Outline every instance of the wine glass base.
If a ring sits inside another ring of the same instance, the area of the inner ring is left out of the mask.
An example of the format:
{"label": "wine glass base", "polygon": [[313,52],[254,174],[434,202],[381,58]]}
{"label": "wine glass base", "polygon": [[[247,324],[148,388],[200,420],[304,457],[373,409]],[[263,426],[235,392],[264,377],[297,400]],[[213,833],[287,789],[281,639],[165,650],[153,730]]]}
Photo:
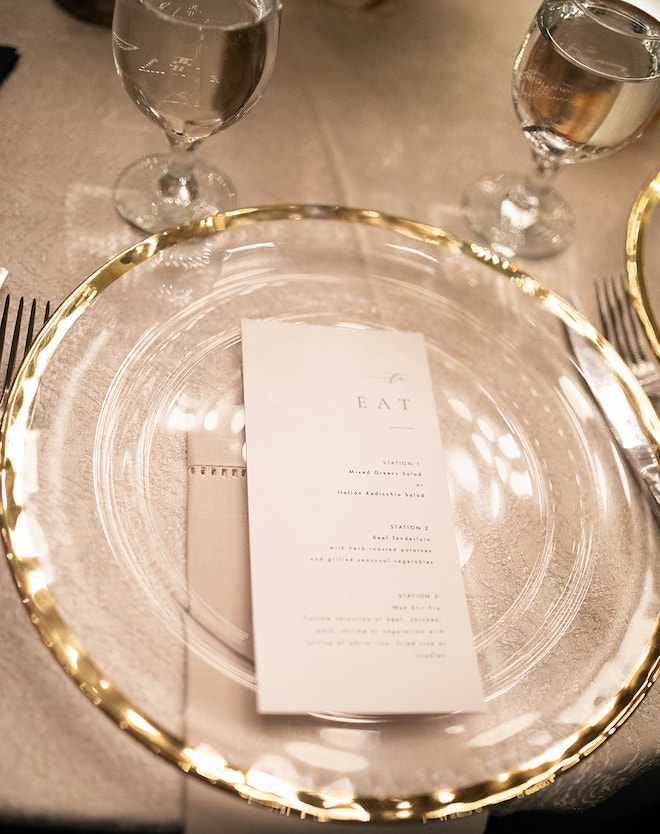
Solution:
{"label": "wine glass base", "polygon": [[464,216],[471,230],[494,251],[508,258],[516,256],[535,258],[549,257],[558,253],[567,247],[574,239],[574,219],[571,209],[562,197],[549,188],[535,189],[532,183],[523,176],[505,173],[482,176],[466,190],[463,200]]}
{"label": "wine glass base", "polygon": [[181,200],[164,193],[160,183],[166,173],[169,159],[165,154],[142,159],[125,169],[120,176],[115,188],[115,205],[122,218],[140,231],[152,233],[192,220],[230,210],[236,206],[236,191],[231,181],[221,172],[209,167],[198,161],[193,164],[192,172],[196,185],[196,194],[193,200]]}

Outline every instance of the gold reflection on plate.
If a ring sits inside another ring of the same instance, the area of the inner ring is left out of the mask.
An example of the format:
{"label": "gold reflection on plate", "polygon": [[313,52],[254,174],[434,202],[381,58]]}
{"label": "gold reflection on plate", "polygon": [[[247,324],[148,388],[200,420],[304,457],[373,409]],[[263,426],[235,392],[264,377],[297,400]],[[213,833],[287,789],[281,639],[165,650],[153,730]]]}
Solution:
{"label": "gold reflection on plate", "polygon": [[[314,792],[257,770],[241,770],[205,745],[193,747],[158,724],[136,704],[129,701],[89,656],[59,612],[28,531],[23,504],[22,483],[29,414],[48,361],[74,323],[99,294],[136,265],[177,243],[222,232],[230,227],[275,220],[334,220],[386,229],[413,240],[444,247],[486,264],[546,307],[552,315],[586,339],[622,385],[655,450],[660,442],[657,422],[649,413],[648,402],[628,369],[587,320],[563,300],[511,264],[483,247],[462,241],[438,228],[378,212],[332,206],[285,205],[238,210],[196,221],[146,238],[109,261],[74,290],[43,328],[20,369],[3,416],[0,521],[6,555],[22,602],[43,642],[84,695],[127,733],[180,769],[256,804],[321,820],[377,822],[437,819],[460,816],[540,789],[587,756],[614,732],[638,705],[658,673],[660,642],[658,622],[644,651],[615,695],[599,708],[589,723],[540,755],[493,779],[457,789],[445,784],[426,795],[388,797],[360,796],[345,792]],[[658,201],[658,183],[648,190],[647,202],[639,210],[641,218]],[[637,265],[637,248],[628,264]]]}
{"label": "gold reflection on plate", "polygon": [[657,318],[652,306],[647,283],[648,273],[645,255],[645,236],[660,199],[660,172],[643,189],[635,201],[628,222],[626,240],[626,264],[630,293],[636,310],[643,324],[653,350],[660,358],[660,330]]}

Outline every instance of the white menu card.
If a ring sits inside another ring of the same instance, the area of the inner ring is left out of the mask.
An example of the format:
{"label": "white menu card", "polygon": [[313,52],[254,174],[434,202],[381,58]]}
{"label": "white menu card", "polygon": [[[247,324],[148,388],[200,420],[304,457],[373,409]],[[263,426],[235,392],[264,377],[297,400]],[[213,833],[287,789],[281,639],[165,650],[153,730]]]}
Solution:
{"label": "white menu card", "polygon": [[483,710],[483,696],[460,569],[430,374],[422,335],[416,333],[246,320],[242,324],[251,579],[259,710],[264,713],[332,712],[365,715]]}

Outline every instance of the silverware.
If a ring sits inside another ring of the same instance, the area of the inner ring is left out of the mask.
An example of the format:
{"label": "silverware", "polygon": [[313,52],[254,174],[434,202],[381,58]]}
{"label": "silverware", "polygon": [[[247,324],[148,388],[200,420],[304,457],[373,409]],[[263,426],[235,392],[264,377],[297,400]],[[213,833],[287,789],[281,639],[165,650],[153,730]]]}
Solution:
{"label": "silverware", "polygon": [[[2,373],[5,348],[8,347],[8,354],[6,366],[4,373],[4,380],[0,402],[4,405],[9,390],[13,381],[15,371],[29,349],[38,331],[47,321],[50,316],[50,302],[46,302],[42,318],[37,316],[38,301],[33,298],[30,305],[26,328],[23,334],[25,299],[20,297],[13,326],[13,331],[9,325],[11,300],[9,293],[5,298],[0,321],[0,378],[3,378]],[[6,338],[11,331],[11,342]]]}
{"label": "silverware", "polygon": [[638,317],[629,294],[625,277],[621,276],[602,283],[596,287],[599,314],[603,335],[615,348],[630,368],[647,396],[653,399],[660,399],[660,363],[651,347],[641,322]]}
{"label": "silverware", "polygon": [[[652,499],[649,504],[660,523],[660,465],[650,439],[638,413],[634,408],[625,389],[619,381],[615,373],[603,360],[594,347],[581,333],[566,326],[566,335],[576,363],[618,446],[633,475]],[[649,404],[650,419],[657,419]]]}

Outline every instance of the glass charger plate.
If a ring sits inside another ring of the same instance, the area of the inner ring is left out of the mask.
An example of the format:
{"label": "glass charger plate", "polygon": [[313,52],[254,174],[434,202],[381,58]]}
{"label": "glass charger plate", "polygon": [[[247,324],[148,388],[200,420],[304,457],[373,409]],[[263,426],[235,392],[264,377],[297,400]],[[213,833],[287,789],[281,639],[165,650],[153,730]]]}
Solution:
{"label": "glass charger plate", "polygon": [[[134,737],[185,771],[253,802],[326,820],[388,821],[439,818],[476,810],[544,785],[595,749],[633,710],[657,673],[660,563],[655,519],[570,355],[566,328],[573,330],[626,394],[653,448],[658,447],[658,421],[625,365],[587,321],[561,299],[496,255],[435,228],[371,211],[314,205],[239,210],[150,237],[108,262],[75,290],[40,333],[12,389],[3,423],[2,520],[6,553],[22,600],[43,641],[88,699]],[[205,432],[235,439],[240,430],[242,393],[239,323],[242,317],[342,326],[418,330],[425,336],[449,475],[464,582],[486,699],[485,713],[379,717],[335,715],[261,716],[255,710],[256,675],[250,654],[249,611],[209,611],[188,578],[187,534],[188,438]],[[186,713],[187,671],[193,665],[203,670],[208,695],[191,724]]]}

